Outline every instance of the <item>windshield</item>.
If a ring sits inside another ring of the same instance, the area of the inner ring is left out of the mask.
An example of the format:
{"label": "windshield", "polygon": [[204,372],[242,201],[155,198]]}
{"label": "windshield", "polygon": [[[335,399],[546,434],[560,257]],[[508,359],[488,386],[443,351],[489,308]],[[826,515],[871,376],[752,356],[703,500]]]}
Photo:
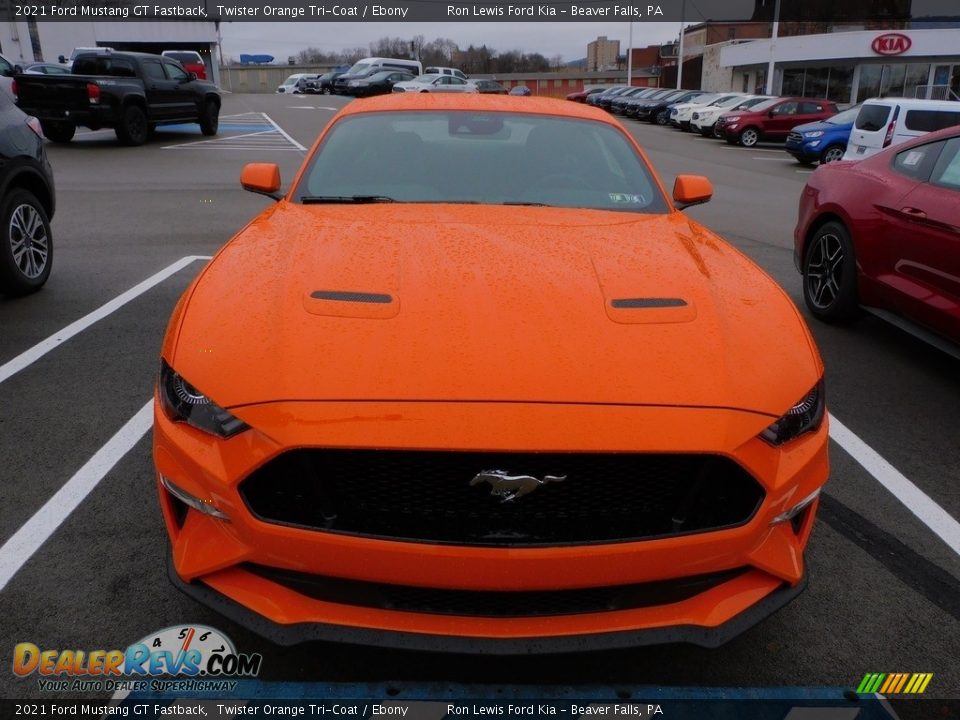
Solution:
{"label": "windshield", "polygon": [[854,106],[825,120],[828,124],[843,125],[853,123],[856,119],[860,109],[860,106]]}
{"label": "windshield", "polygon": [[781,98],[768,98],[770,99],[758,100],[753,102],[749,101],[743,103],[737,106],[736,110],[749,109],[754,112],[760,112],[765,110],[780,102]]}
{"label": "windshield", "polygon": [[690,98],[686,103],[693,105],[708,105],[721,97],[719,94],[713,93],[707,93],[696,97]]}
{"label": "windshield", "polygon": [[743,96],[735,95],[734,96],[726,95],[720,97],[711,104],[712,107],[727,108],[743,104]]}
{"label": "windshield", "polygon": [[665,213],[668,208],[649,170],[622,131],[602,122],[527,114],[456,111],[437,112],[403,111],[387,113],[367,113],[343,118],[335,124],[311,159],[292,197],[303,203],[352,201],[545,205],[647,213]]}
{"label": "windshield", "polygon": [[421,75],[414,78],[411,82],[414,82],[427,84],[431,84],[437,81],[440,76],[433,74],[428,75]]}
{"label": "windshield", "polygon": [[283,85],[287,86],[288,85],[295,85],[301,76],[301,75],[291,75],[284,81]]}
{"label": "windshield", "polygon": [[359,74],[366,72],[369,68],[373,67],[373,64],[369,62],[357,62],[345,73],[350,75]]}

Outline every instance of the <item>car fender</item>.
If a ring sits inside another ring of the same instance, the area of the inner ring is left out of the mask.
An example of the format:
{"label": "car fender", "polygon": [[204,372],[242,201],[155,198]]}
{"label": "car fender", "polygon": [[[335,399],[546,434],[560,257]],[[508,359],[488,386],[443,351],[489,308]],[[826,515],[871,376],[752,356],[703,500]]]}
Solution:
{"label": "car fender", "polygon": [[39,167],[35,159],[22,156],[8,160],[6,176],[0,187],[0,197],[5,197],[12,188],[20,188],[28,190],[36,196],[43,206],[47,213],[48,219],[52,219],[55,211],[55,195],[54,188]]}

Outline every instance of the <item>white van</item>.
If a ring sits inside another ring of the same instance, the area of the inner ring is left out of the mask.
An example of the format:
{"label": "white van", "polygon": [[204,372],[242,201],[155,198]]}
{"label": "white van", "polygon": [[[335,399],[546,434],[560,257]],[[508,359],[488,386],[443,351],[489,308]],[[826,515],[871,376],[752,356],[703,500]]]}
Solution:
{"label": "white van", "polygon": [[424,69],[424,74],[435,74],[448,75],[460,78],[464,80],[468,79],[466,75],[460,70],[455,68],[430,66]]}
{"label": "white van", "polygon": [[865,101],[858,114],[850,135],[844,160],[860,160],[871,156],[886,148],[943,128],[960,125],[960,101],[928,100],[890,97]]}

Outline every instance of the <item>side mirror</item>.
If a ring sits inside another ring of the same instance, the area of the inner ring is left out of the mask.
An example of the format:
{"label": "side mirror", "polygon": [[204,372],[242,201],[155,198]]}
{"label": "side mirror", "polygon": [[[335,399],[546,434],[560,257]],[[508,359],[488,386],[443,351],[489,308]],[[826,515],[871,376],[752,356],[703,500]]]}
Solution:
{"label": "side mirror", "polygon": [[675,206],[681,210],[691,206],[708,202],[712,198],[713,190],[711,182],[705,176],[689,175],[681,175],[676,178],[673,191],[673,198]]}
{"label": "side mirror", "polygon": [[14,66],[13,71],[14,74],[22,74],[23,72],[23,67],[18,64]]}
{"label": "side mirror", "polygon": [[63,55],[59,55],[58,60],[59,64],[66,64],[67,62],[67,58]]}
{"label": "side mirror", "polygon": [[252,192],[265,195],[275,200],[279,200],[283,197],[279,192],[281,185],[281,177],[278,165],[273,163],[248,163],[242,169],[240,180],[243,189]]}
{"label": "side mirror", "polygon": [[197,73],[193,72],[189,72],[188,75],[190,81],[193,81],[198,79]]}

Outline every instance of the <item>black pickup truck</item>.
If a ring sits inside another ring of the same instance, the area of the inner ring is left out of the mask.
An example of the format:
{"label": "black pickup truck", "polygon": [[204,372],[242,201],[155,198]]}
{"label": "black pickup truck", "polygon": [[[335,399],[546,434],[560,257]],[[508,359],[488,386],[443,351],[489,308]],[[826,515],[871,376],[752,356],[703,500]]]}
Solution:
{"label": "black pickup truck", "polygon": [[130,52],[92,51],[76,56],[69,75],[17,74],[14,79],[14,90],[18,107],[26,113],[39,118],[45,136],[53,142],[70,142],[78,125],[93,129],[114,128],[119,141],[128,145],[142,145],[156,125],[197,121],[204,135],[216,135],[221,101],[217,87],[212,83],[198,80],[175,61],[158,55]]}

